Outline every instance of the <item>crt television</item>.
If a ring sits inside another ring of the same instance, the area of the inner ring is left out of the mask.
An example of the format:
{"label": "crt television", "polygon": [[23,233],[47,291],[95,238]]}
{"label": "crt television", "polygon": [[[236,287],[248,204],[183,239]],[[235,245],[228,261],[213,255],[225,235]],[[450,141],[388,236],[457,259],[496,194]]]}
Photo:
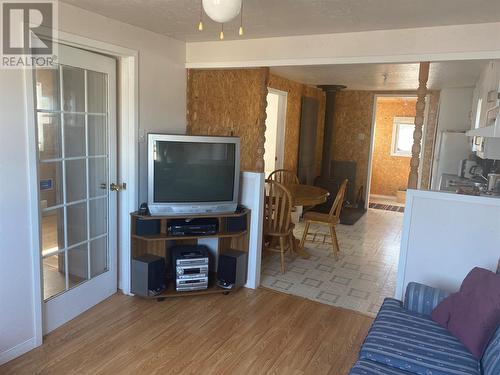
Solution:
{"label": "crt television", "polygon": [[174,215],[234,212],[237,208],[239,188],[240,142],[238,137],[187,136],[176,135],[148,134],[148,207],[152,215]]}

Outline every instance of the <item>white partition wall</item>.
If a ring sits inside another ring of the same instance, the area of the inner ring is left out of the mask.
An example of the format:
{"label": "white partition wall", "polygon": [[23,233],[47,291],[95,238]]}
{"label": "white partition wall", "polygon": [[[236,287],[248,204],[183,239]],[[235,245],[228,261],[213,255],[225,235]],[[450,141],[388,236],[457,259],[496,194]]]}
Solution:
{"label": "white partition wall", "polygon": [[264,183],[265,177],[263,173],[246,172],[242,172],[240,183],[240,203],[251,210],[251,217],[249,243],[247,281],[245,287],[255,289],[260,285],[261,258],[262,246],[263,207],[264,197]]}
{"label": "white partition wall", "polygon": [[415,281],[452,292],[458,290],[463,279],[471,269],[477,266],[495,271],[500,254],[500,199],[496,198],[461,195],[442,192],[409,190],[407,196],[396,292],[396,298],[402,298],[407,284],[411,281]]}

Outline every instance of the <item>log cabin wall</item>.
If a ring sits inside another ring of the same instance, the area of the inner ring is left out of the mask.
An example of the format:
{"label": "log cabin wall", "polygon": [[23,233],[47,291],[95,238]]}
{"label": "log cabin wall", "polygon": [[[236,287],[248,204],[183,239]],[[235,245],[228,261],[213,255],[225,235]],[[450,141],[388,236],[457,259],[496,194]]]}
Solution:
{"label": "log cabin wall", "polygon": [[316,175],[319,175],[321,171],[321,161],[322,155],[326,97],[324,92],[320,89],[316,87],[307,85],[278,76],[274,74],[270,74],[268,87],[288,93],[287,104],[285,139],[284,169],[292,170],[297,173],[300,136],[301,106],[301,102],[302,96],[316,98],[319,104],[318,109],[317,148],[316,146],[315,163]]}
{"label": "log cabin wall", "polygon": [[[334,115],[334,129],[332,149],[332,160],[344,161],[346,160],[357,161],[356,172],[355,191],[357,192],[362,186],[365,191],[367,184],[368,162],[369,158],[374,99],[375,94],[408,95],[415,95],[416,91],[377,91],[346,90],[337,92]],[[427,189],[429,185],[430,170],[432,163],[432,152],[434,145],[437,118],[436,120],[439,98],[439,91],[429,91],[430,98],[427,125],[425,132],[425,146],[423,154],[423,168],[421,189]]]}
{"label": "log cabin wall", "polygon": [[440,93],[439,91],[428,91],[429,99],[429,106],[426,127],[427,127],[424,131],[423,139],[425,140],[424,147],[421,158],[422,168],[422,173],[420,185],[420,189],[430,189],[432,166],[433,160],[437,128]]}
{"label": "log cabin wall", "polygon": [[198,135],[239,136],[241,140],[241,170],[261,172],[259,149],[264,135],[265,108],[269,68],[264,68],[248,69],[204,70],[190,69],[187,73],[187,135]]}

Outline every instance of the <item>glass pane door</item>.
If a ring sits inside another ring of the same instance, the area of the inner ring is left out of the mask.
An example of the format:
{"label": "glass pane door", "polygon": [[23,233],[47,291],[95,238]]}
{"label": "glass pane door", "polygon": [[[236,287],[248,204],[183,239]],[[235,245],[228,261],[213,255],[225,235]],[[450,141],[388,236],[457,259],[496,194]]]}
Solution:
{"label": "glass pane door", "polygon": [[40,69],[35,72],[36,92],[36,108],[39,169],[39,189],[41,217],[41,244],[43,271],[44,300],[48,300],[108,271],[109,263],[108,229],[109,225],[109,172],[108,128],[109,120],[108,89],[108,74],[78,67],[61,64],[55,69]]}

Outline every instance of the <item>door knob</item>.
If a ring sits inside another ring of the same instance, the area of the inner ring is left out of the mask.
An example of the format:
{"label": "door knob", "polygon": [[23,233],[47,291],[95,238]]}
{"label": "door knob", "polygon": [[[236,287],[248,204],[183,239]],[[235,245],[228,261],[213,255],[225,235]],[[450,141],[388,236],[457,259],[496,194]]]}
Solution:
{"label": "door knob", "polygon": [[110,186],[110,190],[118,192],[118,191],[125,190],[126,188],[126,183],[121,184],[111,183]]}

